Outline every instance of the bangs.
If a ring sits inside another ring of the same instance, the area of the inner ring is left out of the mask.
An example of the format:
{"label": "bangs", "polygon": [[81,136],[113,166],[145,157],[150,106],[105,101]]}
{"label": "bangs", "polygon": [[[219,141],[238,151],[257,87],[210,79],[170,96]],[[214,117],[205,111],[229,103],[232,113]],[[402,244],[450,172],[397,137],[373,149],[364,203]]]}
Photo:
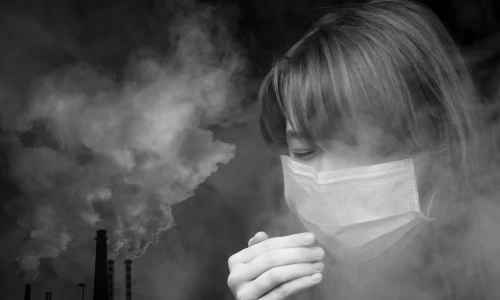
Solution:
{"label": "bangs", "polygon": [[402,76],[388,76],[396,69],[391,66],[392,62],[380,56],[381,51],[369,50],[375,48],[362,36],[356,40],[352,37],[343,36],[342,32],[328,32],[324,29],[317,28],[300,41],[281,59],[275,63],[263,82],[259,96],[261,103],[260,123],[263,136],[267,144],[274,148],[287,147],[285,130],[287,121],[303,140],[312,145],[319,146],[325,141],[336,139],[351,145],[356,143],[356,134],[376,124],[378,128],[387,131],[396,123],[405,119],[403,116],[395,117],[397,111],[406,111],[399,106],[405,101],[394,101],[408,96],[404,92]]}

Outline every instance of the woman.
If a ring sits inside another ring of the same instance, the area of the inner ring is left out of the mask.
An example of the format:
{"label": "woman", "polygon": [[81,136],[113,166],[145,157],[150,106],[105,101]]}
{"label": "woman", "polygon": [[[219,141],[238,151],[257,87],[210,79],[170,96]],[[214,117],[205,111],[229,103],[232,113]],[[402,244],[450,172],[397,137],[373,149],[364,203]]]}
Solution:
{"label": "woman", "polygon": [[[423,5],[411,1],[375,0],[362,3],[351,3],[334,9],[319,20],[281,59],[277,60],[263,82],[260,93],[261,109],[261,129],[266,142],[275,149],[284,149],[288,154],[282,157],[286,201],[309,232],[269,239],[265,233],[259,233],[249,241],[249,247],[229,257],[228,285],[237,299],[283,299],[324,281],[315,292],[323,299],[484,299],[488,288],[479,249],[473,248],[476,207],[469,178],[478,134],[474,116],[477,96],[464,63],[455,44],[437,17]],[[321,247],[312,247],[315,239]],[[323,263],[324,256],[333,262]]]}

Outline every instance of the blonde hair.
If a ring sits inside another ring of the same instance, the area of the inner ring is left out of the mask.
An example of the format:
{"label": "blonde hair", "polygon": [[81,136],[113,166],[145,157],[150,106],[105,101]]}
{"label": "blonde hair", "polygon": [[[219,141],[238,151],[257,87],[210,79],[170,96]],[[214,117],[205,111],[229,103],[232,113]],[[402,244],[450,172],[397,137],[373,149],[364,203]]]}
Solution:
{"label": "blonde hair", "polygon": [[[362,3],[353,2],[337,6],[313,25],[311,29],[280,58],[276,61],[263,81],[259,94],[261,107],[260,124],[264,140],[273,148],[286,147],[285,123],[293,117],[292,127],[302,134],[303,138],[314,144],[333,137],[348,140],[352,138],[350,133],[376,127],[392,136],[393,150],[414,152],[446,150],[440,162],[440,183],[446,180],[454,181],[453,188],[445,188],[446,197],[439,198],[442,211],[459,210],[451,217],[441,216],[440,228],[435,228],[435,240],[432,247],[441,251],[450,251],[450,244],[440,240],[439,234],[457,225],[463,232],[467,225],[467,207],[472,199],[466,188],[467,169],[477,134],[474,110],[478,97],[466,66],[454,41],[437,16],[428,8],[413,1],[374,0]],[[456,232],[456,239],[460,239],[460,234]],[[480,289],[472,288],[475,293]]]}

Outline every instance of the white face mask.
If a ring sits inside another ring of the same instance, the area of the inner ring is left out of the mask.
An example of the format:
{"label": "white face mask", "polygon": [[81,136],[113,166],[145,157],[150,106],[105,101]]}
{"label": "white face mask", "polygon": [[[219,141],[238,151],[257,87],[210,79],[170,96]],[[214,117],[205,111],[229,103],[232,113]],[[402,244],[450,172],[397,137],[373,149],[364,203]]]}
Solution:
{"label": "white face mask", "polygon": [[421,212],[413,163],[413,159],[408,159],[364,167],[360,167],[329,172],[318,172],[312,167],[298,163],[287,156],[281,156],[284,178],[285,198],[291,210],[296,212],[306,228],[315,234],[318,241],[334,256],[338,259],[351,260],[357,262],[365,261],[378,256],[393,246],[404,247],[425,223],[431,220]]}

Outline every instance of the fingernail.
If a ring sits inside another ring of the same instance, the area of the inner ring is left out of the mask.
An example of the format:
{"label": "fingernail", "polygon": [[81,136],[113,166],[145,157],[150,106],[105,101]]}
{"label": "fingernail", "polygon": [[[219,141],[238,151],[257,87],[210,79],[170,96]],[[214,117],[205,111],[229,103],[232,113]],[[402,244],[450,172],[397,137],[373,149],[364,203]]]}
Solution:
{"label": "fingernail", "polygon": [[321,262],[316,262],[318,263],[313,263],[312,265],[312,269],[315,271],[322,271],[324,267],[324,264]]}
{"label": "fingernail", "polygon": [[316,281],[320,281],[322,279],[322,275],[321,273],[317,273],[311,276],[311,280]]}
{"label": "fingernail", "polygon": [[258,235],[259,236],[265,235],[265,233],[261,231],[260,231],[256,233],[254,237],[255,239]]}
{"label": "fingernail", "polygon": [[304,242],[312,242],[314,239],[314,235],[311,233],[306,233],[301,236],[303,237],[301,237]]}
{"label": "fingernail", "polygon": [[316,258],[323,258],[324,254],[325,254],[323,249],[321,248],[316,248],[311,252],[313,252],[313,256]]}

